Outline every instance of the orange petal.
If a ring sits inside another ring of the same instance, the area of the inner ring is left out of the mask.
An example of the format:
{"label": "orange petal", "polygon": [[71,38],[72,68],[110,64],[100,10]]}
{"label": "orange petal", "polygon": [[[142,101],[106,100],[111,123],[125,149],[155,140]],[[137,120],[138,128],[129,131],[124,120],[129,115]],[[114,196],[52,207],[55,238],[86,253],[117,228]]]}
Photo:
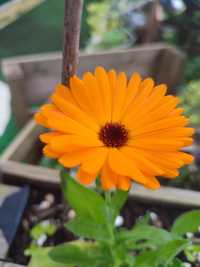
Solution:
{"label": "orange petal", "polygon": [[135,148],[141,148],[147,150],[157,151],[161,151],[163,150],[167,152],[168,151],[175,151],[178,149],[182,147],[184,147],[184,142],[174,140],[170,139],[162,139],[145,138],[141,138],[137,139],[129,140],[128,145]]}
{"label": "orange petal", "polygon": [[145,133],[152,132],[156,132],[154,131],[165,129],[169,129],[175,127],[182,127],[188,124],[188,119],[187,119],[183,116],[178,116],[180,117],[175,117],[163,119],[162,120],[147,124],[147,125],[142,127],[138,127],[138,129],[134,129],[135,133],[135,136],[138,135]]}
{"label": "orange petal", "polygon": [[68,168],[71,168],[80,165],[81,163],[84,159],[86,157],[91,153],[92,149],[80,149],[82,150],[71,151],[67,153],[66,153],[61,157],[59,159],[59,163]]}
{"label": "orange petal", "polygon": [[81,183],[85,185],[89,185],[95,181],[97,175],[95,174],[91,174],[84,171],[80,168],[79,169],[77,173],[77,178],[80,182]]}
{"label": "orange petal", "polygon": [[156,165],[154,164],[146,158],[145,157],[140,151],[141,150],[130,147],[127,147],[127,146],[121,149],[125,155],[133,161],[140,170],[141,171],[145,170],[146,173],[152,175],[161,175],[165,172],[163,170]]}
{"label": "orange petal", "polygon": [[93,112],[93,116],[100,124],[104,124],[106,122],[105,115],[104,106],[102,96],[96,78],[89,72],[88,72],[84,74],[83,79],[84,83],[86,86],[90,91],[90,98],[91,98],[93,102],[91,106],[91,108]]}
{"label": "orange petal", "polygon": [[40,113],[42,112],[39,112],[35,114],[34,119],[36,123],[47,128],[49,127],[48,124],[47,119]]}
{"label": "orange petal", "polygon": [[63,98],[62,98],[57,94],[53,94],[51,98],[53,102],[57,107],[60,110],[65,114],[74,120],[80,122],[84,125],[93,130],[97,132],[99,129],[99,127],[97,123],[90,117],[78,107],[72,104]]}
{"label": "orange petal", "polygon": [[115,173],[111,172],[111,171],[107,163],[105,164],[104,165],[102,169],[101,176],[100,175],[101,184],[104,190],[107,191],[111,189],[116,187],[117,185],[117,175]]}
{"label": "orange petal", "polygon": [[192,155],[182,152],[178,152],[177,155],[181,160],[184,160],[182,161],[186,164],[191,164],[193,162],[194,158]]}
{"label": "orange petal", "polygon": [[119,120],[122,114],[124,103],[126,99],[127,88],[127,78],[125,73],[120,73],[117,78],[116,87],[115,91],[114,92],[113,99],[112,116],[112,121],[115,122]]}
{"label": "orange petal", "polygon": [[111,120],[112,102],[111,90],[109,81],[108,76],[106,72],[103,67],[97,67],[95,70],[95,76],[97,80],[99,88],[100,88],[101,93],[103,101],[105,113],[105,117],[107,121],[109,121]]}
{"label": "orange petal", "polygon": [[125,158],[124,154],[117,149],[115,148],[109,150],[109,154],[108,161],[110,167],[112,171],[116,173],[124,176],[133,177],[134,180],[136,181],[144,184],[146,181],[146,177],[134,166],[134,162],[133,162],[126,157]]}
{"label": "orange petal", "polygon": [[47,119],[49,127],[55,130],[60,132],[67,133],[75,134],[85,136],[96,136],[96,133],[92,130],[86,127],[82,124],[68,117],[55,108],[53,105],[44,105],[42,108],[42,115],[46,117]]}
{"label": "orange petal", "polygon": [[51,148],[55,151],[61,152],[64,153],[70,152],[70,150],[76,150],[81,148],[94,147],[102,146],[101,142],[97,139],[93,139],[92,137],[84,137],[73,135],[60,135],[60,136],[53,138],[50,143]]}
{"label": "orange petal", "polygon": [[43,149],[43,151],[44,155],[50,158],[55,158],[55,159],[59,157],[60,155],[60,154],[52,150],[50,146],[48,145],[46,145]]}
{"label": "orange petal", "polygon": [[83,81],[78,78],[77,76],[73,76],[70,80],[70,88],[73,96],[75,100],[78,104],[81,109],[91,115],[90,100],[89,96],[88,95],[88,87],[87,89],[83,82]]}
{"label": "orange petal", "polygon": [[130,178],[126,177],[127,176],[122,176],[118,175],[117,184],[117,188],[124,191],[128,191],[129,190],[131,186],[131,182]]}
{"label": "orange petal", "polygon": [[137,95],[139,91],[139,87],[141,83],[141,77],[139,73],[133,73],[128,84],[127,90],[125,103],[123,108],[122,117],[123,115],[124,114],[131,103]]}
{"label": "orange petal", "polygon": [[70,89],[62,84],[57,84],[59,85],[56,85],[55,89],[54,94],[56,94],[65,99],[71,103],[75,105],[77,105],[77,104],[71,93]]}
{"label": "orange petal", "polygon": [[49,141],[53,140],[51,139],[60,135],[60,133],[56,132],[49,132],[47,133],[42,134],[38,137],[40,137],[40,139],[42,142],[47,144],[51,142]]}
{"label": "orange petal", "polygon": [[115,70],[111,70],[109,71],[108,72],[108,77],[110,85],[111,91],[111,95],[113,100],[113,96],[116,89],[117,75]]}
{"label": "orange petal", "polygon": [[108,153],[108,149],[104,147],[99,147],[101,148],[94,148],[88,156],[83,159],[81,167],[83,171],[84,171],[88,173],[96,173],[100,172],[100,171],[106,160]]}
{"label": "orange petal", "polygon": [[158,180],[154,177],[148,177],[147,181],[145,185],[146,188],[147,186],[147,188],[155,190],[160,188],[160,184]]}

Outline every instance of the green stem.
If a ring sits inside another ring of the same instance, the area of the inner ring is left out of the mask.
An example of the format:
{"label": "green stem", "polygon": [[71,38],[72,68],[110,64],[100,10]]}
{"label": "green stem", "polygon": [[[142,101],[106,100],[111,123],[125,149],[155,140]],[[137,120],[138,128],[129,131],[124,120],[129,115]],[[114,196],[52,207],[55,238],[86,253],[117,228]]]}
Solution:
{"label": "green stem", "polygon": [[121,260],[119,260],[115,247],[116,245],[115,231],[114,224],[112,220],[112,201],[111,192],[109,191],[108,190],[105,194],[105,198],[107,213],[107,225],[109,233],[110,233],[111,239],[110,246],[109,244],[111,254],[113,258],[114,264],[114,266],[112,267],[120,267],[121,265]]}
{"label": "green stem", "polygon": [[115,243],[114,225],[113,225],[111,213],[112,213],[111,206],[111,193],[112,192],[109,191],[105,192],[105,199],[106,205],[107,221],[107,225],[111,238],[111,243]]}

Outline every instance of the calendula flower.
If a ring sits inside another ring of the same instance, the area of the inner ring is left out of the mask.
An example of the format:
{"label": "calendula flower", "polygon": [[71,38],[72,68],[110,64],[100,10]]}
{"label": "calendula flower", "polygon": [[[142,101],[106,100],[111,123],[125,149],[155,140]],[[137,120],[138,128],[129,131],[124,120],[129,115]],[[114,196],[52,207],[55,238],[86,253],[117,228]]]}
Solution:
{"label": "calendula flower", "polygon": [[182,115],[184,109],[177,107],[180,98],[166,94],[166,85],[154,86],[154,81],[150,78],[142,80],[138,73],[134,73],[128,82],[125,73],[117,73],[113,70],[106,72],[103,67],[97,67],[94,74],[86,71],[82,80],[75,76],[71,77],[69,88],[62,85],[57,86],[51,98],[52,103],[44,105],[36,115],[35,119],[37,123],[51,129],[51,132],[45,133],[40,136],[42,142],[47,143],[43,150],[46,156],[58,159],[59,163],[68,168],[79,166],[77,177],[81,183],[88,185],[94,181],[99,174],[102,186],[106,190],[113,188],[128,190],[131,185],[131,180],[143,184],[146,188],[157,189],[160,185],[155,176],[161,176],[173,178],[179,175],[178,169],[185,164],[191,163],[194,157],[181,151],[182,148],[192,144],[192,135],[195,129],[187,127],[188,119]]}

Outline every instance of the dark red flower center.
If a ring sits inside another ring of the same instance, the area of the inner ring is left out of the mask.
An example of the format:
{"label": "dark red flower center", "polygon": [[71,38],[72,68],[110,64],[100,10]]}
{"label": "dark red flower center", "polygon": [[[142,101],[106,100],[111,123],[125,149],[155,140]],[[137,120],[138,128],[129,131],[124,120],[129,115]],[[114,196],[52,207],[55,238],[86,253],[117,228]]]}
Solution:
{"label": "dark red flower center", "polygon": [[114,147],[118,148],[123,146],[127,143],[128,139],[128,132],[124,125],[119,123],[106,123],[100,130],[99,135],[99,139],[108,147]]}

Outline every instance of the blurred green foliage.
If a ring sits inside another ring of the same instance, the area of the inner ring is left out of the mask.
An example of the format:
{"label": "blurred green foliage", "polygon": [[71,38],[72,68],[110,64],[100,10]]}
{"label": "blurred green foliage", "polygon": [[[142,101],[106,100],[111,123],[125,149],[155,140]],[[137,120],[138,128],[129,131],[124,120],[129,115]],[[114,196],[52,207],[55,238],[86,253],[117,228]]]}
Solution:
{"label": "blurred green foliage", "polygon": [[199,79],[200,81],[200,56],[198,56],[193,58],[192,58],[188,60],[185,71],[185,81],[188,82],[193,80],[197,80]]}
{"label": "blurred green foliage", "polygon": [[32,255],[32,253],[38,249],[43,244],[39,244],[38,241],[42,238],[48,239],[47,238],[52,236],[56,233],[57,229],[57,227],[55,224],[51,223],[48,221],[44,221],[37,224],[32,228],[30,232],[30,236],[32,240],[30,245],[25,251],[25,255],[28,256]]}
{"label": "blurred green foliage", "polygon": [[[0,58],[14,56],[24,54],[39,53],[60,50],[62,49],[63,21],[64,0],[47,0],[32,10],[27,13],[5,28],[0,31],[1,46],[0,47]],[[90,27],[87,22],[88,11],[87,10],[87,5],[92,2],[96,2],[93,0],[84,0],[84,8],[82,22],[81,42],[80,46],[83,48],[85,46],[90,35]]]}
{"label": "blurred green foliage", "polygon": [[[46,0],[46,1],[18,19],[17,20],[0,31],[0,38],[1,42],[0,47],[0,59],[25,54],[30,54],[47,52],[51,51],[62,50],[63,22],[63,14],[64,0]],[[81,41],[81,45],[82,49],[85,46],[90,35],[90,27],[87,22],[88,12],[86,7],[90,3],[96,1],[92,0],[84,0],[84,6],[82,22]],[[0,153],[3,151],[15,136],[17,134],[18,130],[15,125],[13,116],[3,136],[0,139]],[[0,0],[0,4],[4,3],[9,1]],[[0,79],[4,79],[0,70]]]}
{"label": "blurred green foliage", "polygon": [[91,28],[91,37],[87,46],[88,50],[102,49],[106,49],[116,47],[127,45],[129,42],[129,29],[124,26],[124,22],[123,18],[127,11],[131,9],[132,4],[141,0],[103,0],[98,2],[89,4],[88,7],[89,16],[88,17],[88,23]]}
{"label": "blurred green foliage", "polygon": [[200,99],[200,80],[194,80],[184,85],[180,96],[182,100],[182,105],[185,111],[185,114],[189,117],[192,124],[199,125],[200,123],[200,105],[199,107]]}
{"label": "blurred green foliage", "polygon": [[8,2],[12,0],[0,0],[0,5]]}

